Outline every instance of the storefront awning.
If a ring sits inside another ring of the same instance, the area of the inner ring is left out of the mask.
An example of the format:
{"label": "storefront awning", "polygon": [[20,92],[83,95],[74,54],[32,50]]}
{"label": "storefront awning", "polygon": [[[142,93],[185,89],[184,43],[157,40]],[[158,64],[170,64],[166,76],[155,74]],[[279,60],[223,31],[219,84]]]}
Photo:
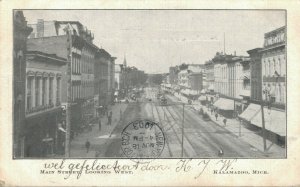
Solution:
{"label": "storefront awning", "polygon": [[250,90],[241,90],[239,95],[242,96],[250,97]]}
{"label": "storefront awning", "polygon": [[260,105],[254,104],[251,103],[243,113],[239,115],[239,117],[251,123],[251,121],[255,116],[257,113],[261,111]]}
{"label": "storefront awning", "polygon": [[[269,109],[265,107],[264,110],[265,128],[268,130],[281,136],[286,136],[286,119],[285,112],[272,109]],[[262,128],[262,118],[261,111],[257,113],[257,114],[253,119],[251,122],[252,124]]]}
{"label": "storefront awning", "polygon": [[214,104],[214,106],[222,110],[234,110],[234,101],[229,99],[221,98],[217,100]]}
{"label": "storefront awning", "polygon": [[206,89],[202,89],[200,93],[205,94],[206,93]]}

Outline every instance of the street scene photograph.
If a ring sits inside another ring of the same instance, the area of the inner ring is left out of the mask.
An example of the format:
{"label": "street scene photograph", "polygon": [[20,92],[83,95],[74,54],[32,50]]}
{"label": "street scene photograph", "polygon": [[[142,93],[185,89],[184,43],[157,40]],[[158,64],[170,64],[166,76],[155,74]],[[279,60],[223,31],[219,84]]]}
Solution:
{"label": "street scene photograph", "polygon": [[287,156],[286,94],[287,61],[286,56],[286,12],[282,10],[103,10],[61,10],[16,10],[12,12],[13,20],[13,159],[83,158],[112,158],[137,159],[174,158],[249,158],[253,159],[272,158],[281,159]]}

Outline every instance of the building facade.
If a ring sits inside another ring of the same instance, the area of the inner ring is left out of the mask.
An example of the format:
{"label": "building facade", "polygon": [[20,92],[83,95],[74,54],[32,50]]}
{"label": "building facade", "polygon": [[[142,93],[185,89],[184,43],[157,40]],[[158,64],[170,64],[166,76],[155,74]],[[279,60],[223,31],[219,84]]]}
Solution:
{"label": "building facade", "polygon": [[98,103],[97,105],[102,107],[106,107],[111,103],[113,99],[114,89],[115,79],[114,75],[115,67],[114,69],[115,63],[114,65],[115,58],[111,56],[108,52],[103,49],[99,49],[96,54],[95,69],[95,79],[98,85],[98,86],[95,87],[95,95],[98,95]]}
{"label": "building facade", "polygon": [[170,84],[171,84],[173,85],[178,83],[178,71],[179,73],[178,67],[174,66],[176,67],[170,67],[169,70],[169,76]]}
{"label": "building facade", "polygon": [[[79,130],[80,126],[87,123],[95,117],[96,113],[94,97],[94,86],[95,84],[94,75],[95,55],[99,48],[93,44],[93,34],[79,22],[75,21],[50,21],[46,24],[43,20],[39,20],[37,24],[30,25],[37,31],[32,33],[27,43],[30,50],[41,50],[41,52],[52,54],[68,59],[69,63],[71,63],[71,92],[68,99],[67,90],[67,83],[69,79],[63,75],[62,82],[62,104],[66,105],[67,102],[71,102],[71,113],[76,113],[76,115],[72,115],[71,124],[71,135],[78,130]],[[63,71],[65,75],[68,71],[67,66],[64,66]]]}
{"label": "building facade", "polygon": [[62,67],[66,65],[67,60],[56,56],[56,55],[35,51],[28,51],[26,55],[26,98],[25,102],[26,120],[25,143],[25,157],[46,157],[55,154],[63,154],[64,152],[65,127],[62,126],[61,119],[62,110],[61,106],[62,90],[62,78],[63,74]]}
{"label": "building facade", "polygon": [[25,102],[26,94],[25,90],[26,84],[26,64],[25,60],[26,48],[26,44],[27,38],[33,29],[27,26],[27,22],[24,16],[22,11],[13,11],[13,27],[14,31],[13,38],[13,154],[14,158],[24,157],[25,149],[25,138],[24,134],[25,126]]}
{"label": "building facade", "polygon": [[[266,138],[275,143],[285,147],[286,145],[286,112],[285,108],[286,98],[286,53],[285,49],[286,43],[286,27],[281,27],[265,34],[264,37],[264,44],[263,48],[258,48],[247,51],[249,52],[251,59],[251,102],[247,109],[239,116],[245,123],[253,125],[262,130],[264,123],[265,134]],[[262,108],[265,114],[262,117]]]}
{"label": "building facade", "polygon": [[261,62],[262,64],[262,98],[265,100],[271,100],[275,104],[279,106],[284,106],[286,102],[286,61],[285,49],[286,41],[286,27],[282,27],[265,34],[264,39],[264,48],[260,51],[262,56]]}
{"label": "building facade", "polygon": [[203,88],[203,73],[190,73],[188,76],[189,82],[188,80],[189,88],[192,90],[197,91],[197,93],[200,93]]}
{"label": "building facade", "polygon": [[184,88],[188,88],[189,87],[189,83],[188,74],[189,74],[187,69],[183,70],[181,70],[178,74],[178,85],[179,85]]}
{"label": "building facade", "polygon": [[210,91],[213,91],[214,89],[214,84],[215,80],[214,73],[214,65],[213,61],[209,60],[210,61],[205,62],[205,66],[206,78],[206,87],[204,87]]}
{"label": "building facade", "polygon": [[119,90],[123,87],[121,87],[122,83],[122,65],[120,64],[115,64],[115,90]]}

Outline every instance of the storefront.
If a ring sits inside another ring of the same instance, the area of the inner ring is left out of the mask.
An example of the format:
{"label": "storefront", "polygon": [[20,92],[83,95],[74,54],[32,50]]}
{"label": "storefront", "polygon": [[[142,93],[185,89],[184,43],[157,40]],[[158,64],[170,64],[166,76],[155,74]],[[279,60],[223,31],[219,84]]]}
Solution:
{"label": "storefront", "polygon": [[25,143],[25,157],[48,157],[54,154],[60,154],[59,148],[58,133],[58,125],[61,120],[61,109],[57,108],[50,111],[34,114],[26,118],[26,122]]}
{"label": "storefront", "polygon": [[[274,109],[269,109],[266,107],[264,107],[264,113],[265,129],[266,129],[268,133],[267,132],[268,139],[269,139],[273,142],[281,144],[285,144],[286,129],[285,112],[280,110]],[[256,104],[251,103],[247,108],[239,117],[243,120],[244,124],[251,125],[252,125],[258,128],[258,129],[262,129],[262,115],[261,106]]]}

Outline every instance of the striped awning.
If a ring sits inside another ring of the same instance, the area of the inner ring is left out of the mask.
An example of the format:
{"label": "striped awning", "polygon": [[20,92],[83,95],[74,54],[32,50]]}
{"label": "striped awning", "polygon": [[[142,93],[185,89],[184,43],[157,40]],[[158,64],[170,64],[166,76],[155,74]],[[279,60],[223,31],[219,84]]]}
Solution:
{"label": "striped awning", "polygon": [[214,106],[222,110],[234,110],[234,101],[229,99],[221,98],[217,100],[214,104]]}

